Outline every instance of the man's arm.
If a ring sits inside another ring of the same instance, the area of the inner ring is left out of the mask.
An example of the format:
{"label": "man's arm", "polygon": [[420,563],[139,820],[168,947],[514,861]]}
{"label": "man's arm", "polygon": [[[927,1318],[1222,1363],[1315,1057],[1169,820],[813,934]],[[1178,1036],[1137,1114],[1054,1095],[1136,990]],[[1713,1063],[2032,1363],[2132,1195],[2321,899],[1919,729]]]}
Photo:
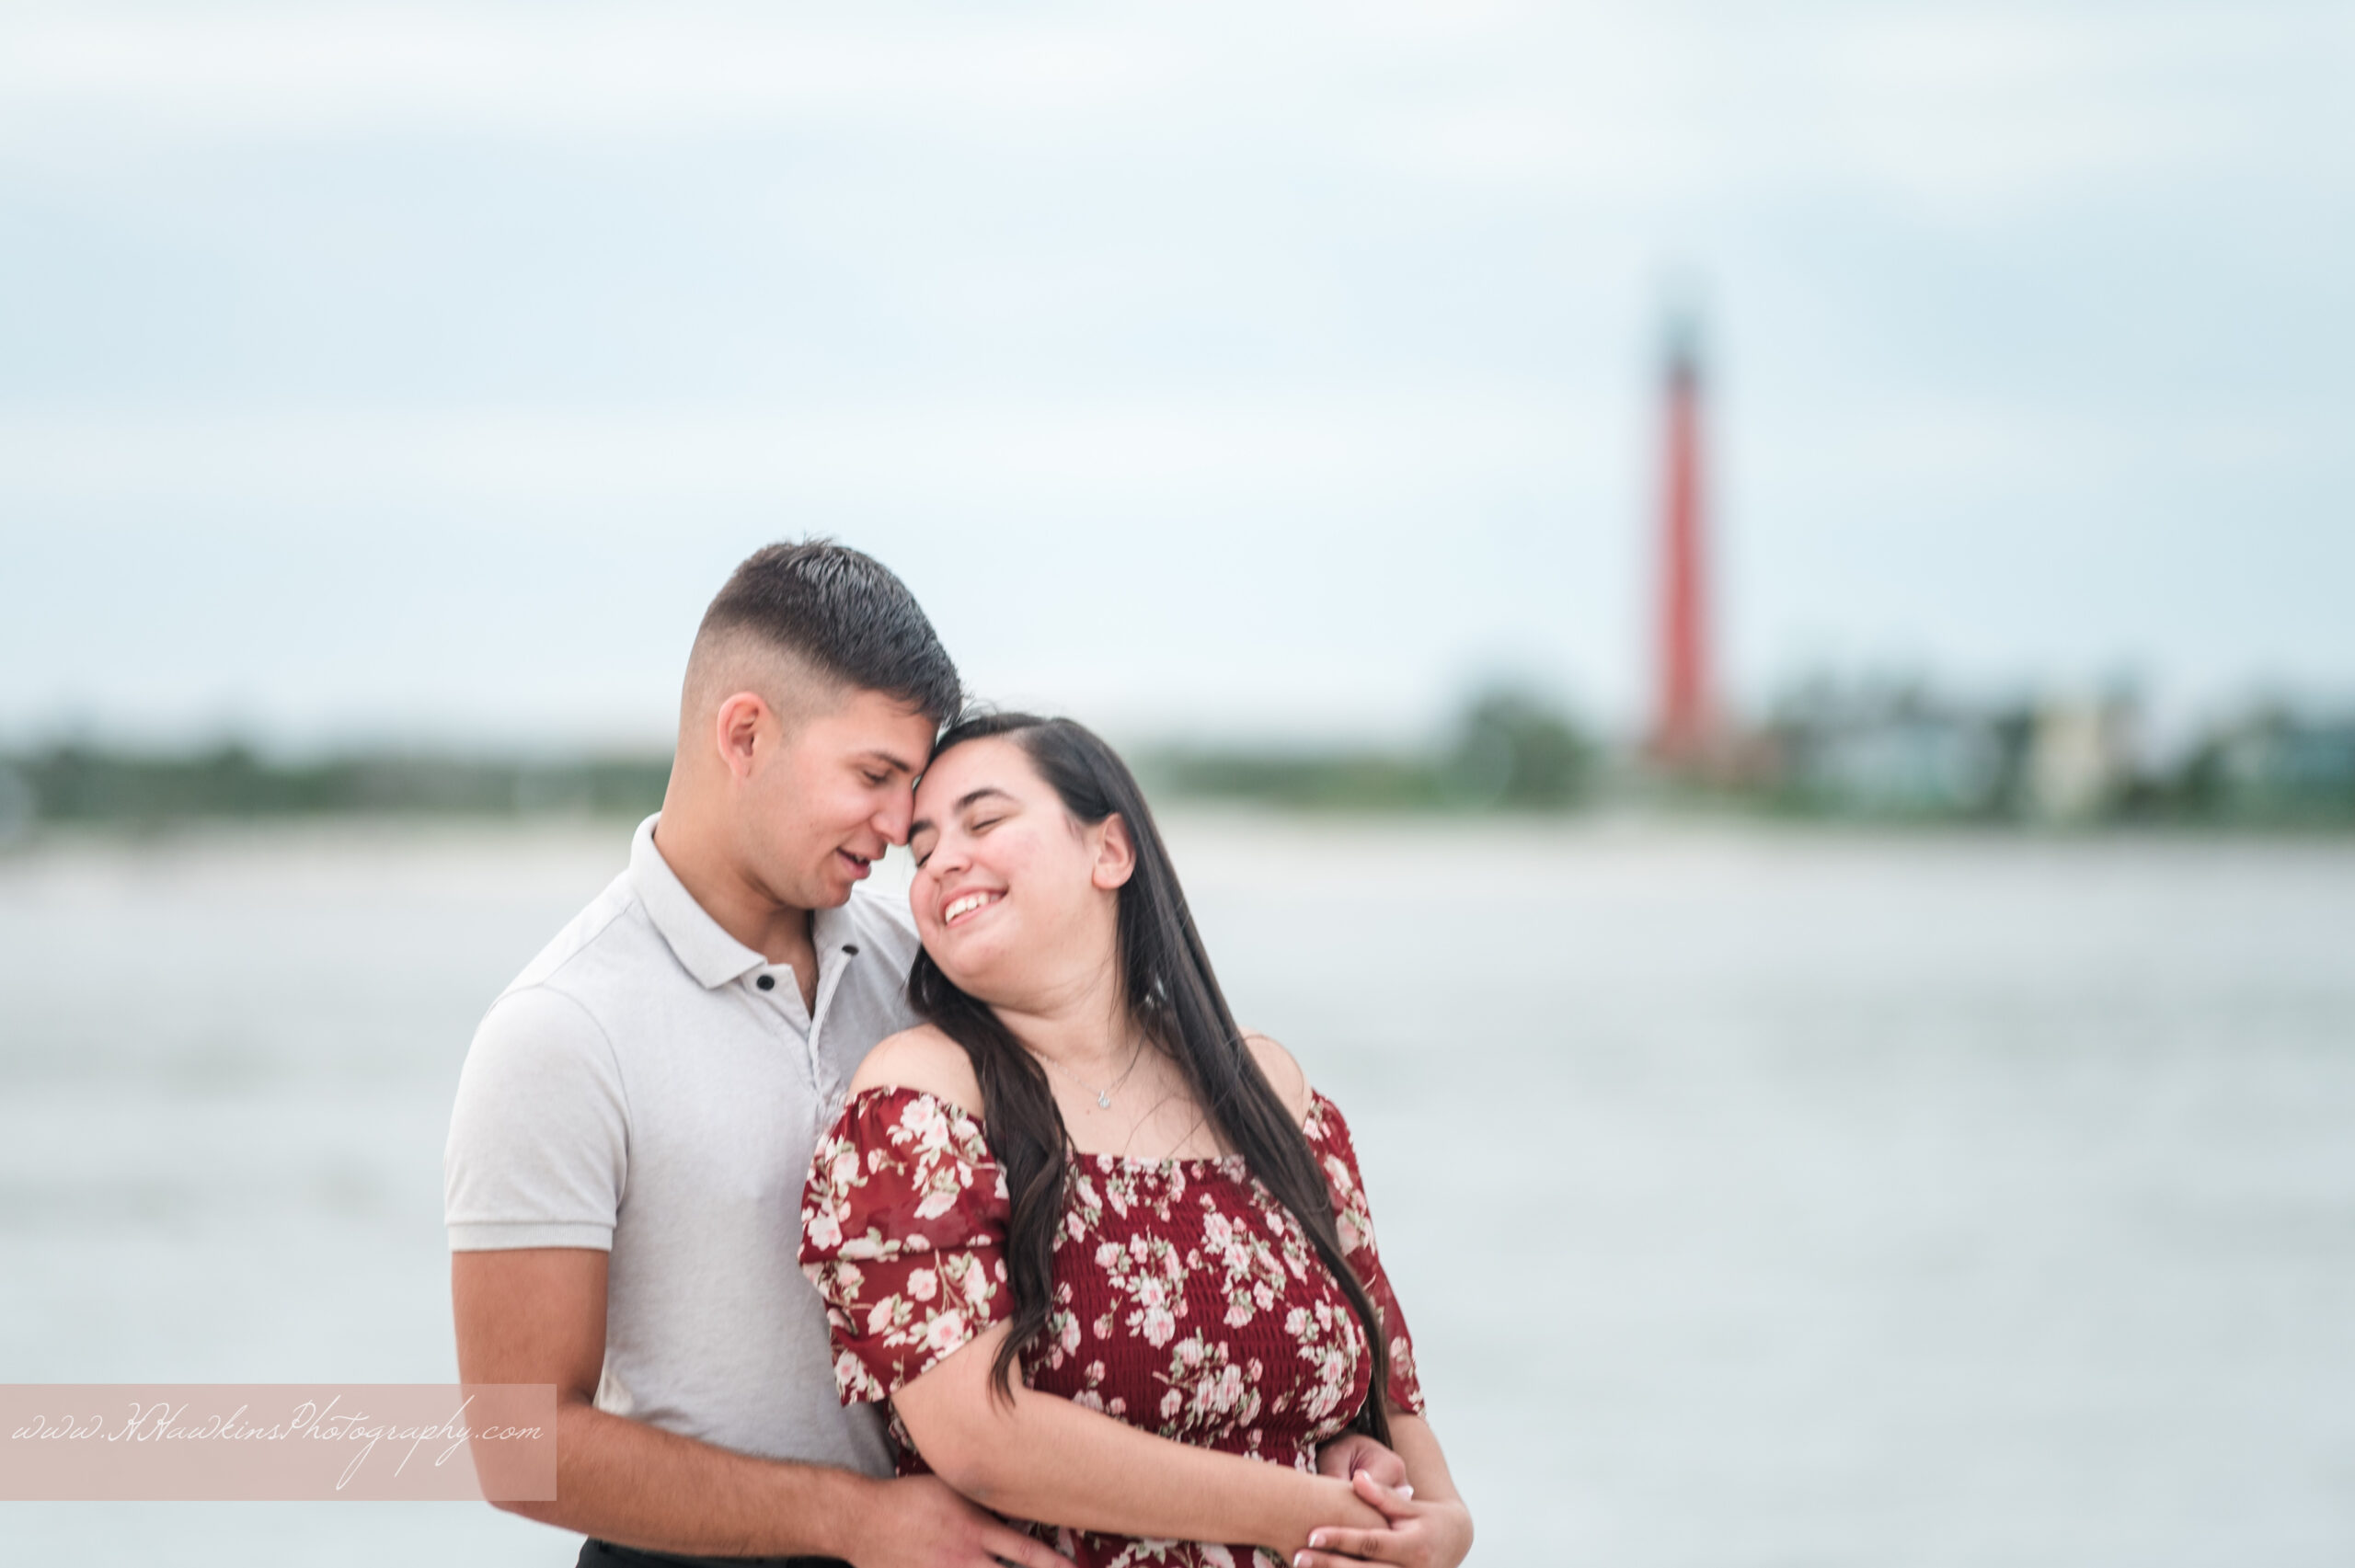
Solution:
{"label": "man's arm", "polygon": [[571,1247],[454,1253],[453,1290],[461,1380],[471,1383],[553,1383],[557,1390],[557,1500],[496,1505],[538,1521],[641,1549],[705,1555],[821,1555],[844,1558],[860,1568],[992,1568],[998,1558],[1029,1568],[1070,1568],[1063,1558],[975,1508],[932,1477],[879,1482],[836,1468],[752,1458],[600,1411],[592,1404],[603,1358],[608,1257],[604,1252]]}

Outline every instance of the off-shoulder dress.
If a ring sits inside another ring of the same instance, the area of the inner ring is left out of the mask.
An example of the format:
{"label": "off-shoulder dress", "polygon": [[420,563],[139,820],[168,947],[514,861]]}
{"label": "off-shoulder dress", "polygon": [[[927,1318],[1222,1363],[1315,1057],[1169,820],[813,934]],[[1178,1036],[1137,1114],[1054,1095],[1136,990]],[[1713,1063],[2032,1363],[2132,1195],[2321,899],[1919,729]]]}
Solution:
{"label": "off-shoulder dress", "polygon": [[[1020,1361],[1026,1383],[1176,1440],[1310,1471],[1317,1446],[1346,1429],[1369,1392],[1372,1361],[1354,1313],[1297,1222],[1237,1158],[1152,1161],[1085,1153],[1074,1157],[1052,1265],[1052,1313]],[[816,1151],[803,1202],[801,1265],[826,1300],[843,1402],[881,1402],[1015,1310],[1004,1253],[1009,1207],[1005,1178],[975,1115],[928,1092],[879,1087],[853,1094]],[[1342,1114],[1322,1094],[1314,1096],[1303,1127],[1326,1177],[1346,1259],[1378,1310],[1389,1353],[1391,1408],[1419,1414],[1425,1409],[1407,1325],[1379,1258],[1364,1187]],[[1276,1557],[1246,1544],[1158,1540],[1033,1527],[1085,1568],[1282,1568]],[[926,1469],[894,1413],[890,1424],[902,1474]]]}

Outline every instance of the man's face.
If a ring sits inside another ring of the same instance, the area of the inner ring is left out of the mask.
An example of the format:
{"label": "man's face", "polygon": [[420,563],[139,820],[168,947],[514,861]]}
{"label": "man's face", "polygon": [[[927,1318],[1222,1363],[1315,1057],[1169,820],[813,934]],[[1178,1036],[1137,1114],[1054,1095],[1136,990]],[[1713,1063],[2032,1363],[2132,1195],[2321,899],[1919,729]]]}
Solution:
{"label": "man's face", "polygon": [[853,689],[835,708],[809,717],[792,733],[780,732],[775,750],[745,780],[741,841],[747,851],[747,871],[777,902],[801,910],[841,906],[890,845],[905,842],[912,816],[913,780],[927,761],[936,727],[933,719],[876,692]]}

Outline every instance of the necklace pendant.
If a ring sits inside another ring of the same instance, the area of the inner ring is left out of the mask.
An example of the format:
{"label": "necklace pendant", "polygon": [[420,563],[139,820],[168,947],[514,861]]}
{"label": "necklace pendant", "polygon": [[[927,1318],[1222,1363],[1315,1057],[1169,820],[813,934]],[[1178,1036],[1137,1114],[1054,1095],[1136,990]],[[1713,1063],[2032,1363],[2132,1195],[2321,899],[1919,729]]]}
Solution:
{"label": "necklace pendant", "polygon": [[1096,1097],[1100,1108],[1110,1109],[1111,1102],[1109,1091],[1099,1091]]}

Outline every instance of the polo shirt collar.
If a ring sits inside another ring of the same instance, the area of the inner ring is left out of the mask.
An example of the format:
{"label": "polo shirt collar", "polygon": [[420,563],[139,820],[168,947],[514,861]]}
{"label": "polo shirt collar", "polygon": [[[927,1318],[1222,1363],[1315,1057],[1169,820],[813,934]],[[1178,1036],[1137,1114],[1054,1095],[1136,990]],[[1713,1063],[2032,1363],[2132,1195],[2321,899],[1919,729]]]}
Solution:
{"label": "polo shirt collar", "polygon": [[855,953],[856,926],[849,908],[844,906],[823,908],[812,911],[812,943],[821,973],[827,968],[830,956]]}
{"label": "polo shirt collar", "polygon": [[629,865],[633,886],[654,924],[684,967],[706,990],[717,989],[766,965],[765,956],[731,938],[691,895],[664,859],[653,839],[659,813],[643,820],[633,838]]}

